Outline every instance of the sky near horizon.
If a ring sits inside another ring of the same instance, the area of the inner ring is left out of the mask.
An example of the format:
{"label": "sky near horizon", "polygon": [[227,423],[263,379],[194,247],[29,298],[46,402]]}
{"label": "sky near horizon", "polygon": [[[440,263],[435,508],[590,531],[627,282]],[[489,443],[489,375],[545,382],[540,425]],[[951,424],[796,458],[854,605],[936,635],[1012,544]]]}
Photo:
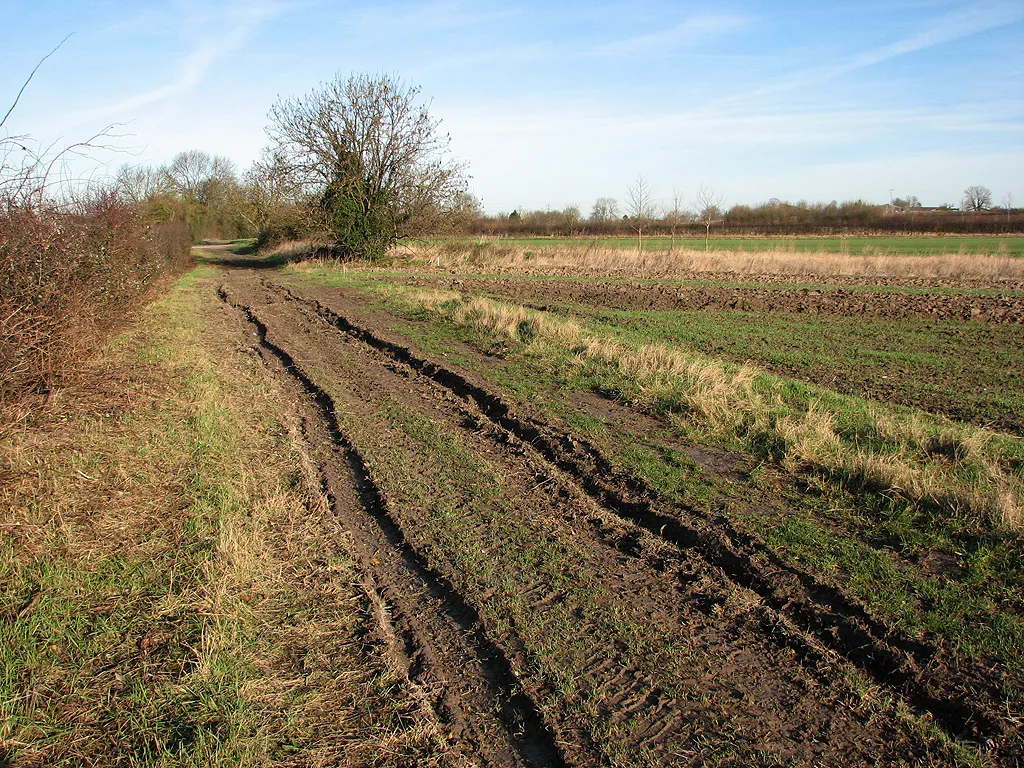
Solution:
{"label": "sky near horizon", "polygon": [[829,2],[752,0],[605,2],[411,0],[376,2],[327,2],[323,0],[37,0],[31,3],[0,0],[0,118],[35,65],[68,35],[72,35],[40,68],[0,133],[27,134],[44,145],[64,146],[115,122],[122,153],[95,156],[94,163],[164,163],[184,149],[227,155],[244,171],[266,144],[266,114],[277,98],[302,95],[338,74],[390,72],[419,87],[450,138],[453,153],[469,165],[471,189],[491,212],[579,205],[586,215],[597,197],[623,198],[641,173],[663,202],[677,193],[690,202],[701,185],[719,192],[727,205],[778,199],[886,201],[915,194],[924,205],[958,204],[967,185],[985,185],[998,203],[1010,192],[1016,206],[1024,205],[1024,2],[1020,0],[866,0]]}

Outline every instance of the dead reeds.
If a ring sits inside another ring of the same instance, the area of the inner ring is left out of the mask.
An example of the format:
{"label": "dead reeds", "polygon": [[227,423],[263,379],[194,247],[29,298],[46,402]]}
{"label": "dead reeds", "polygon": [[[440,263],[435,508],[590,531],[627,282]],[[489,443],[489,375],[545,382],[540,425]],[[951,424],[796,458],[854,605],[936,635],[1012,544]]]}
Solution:
{"label": "dead reeds", "polygon": [[457,241],[403,245],[392,252],[393,258],[419,266],[457,272],[483,269],[497,273],[544,274],[579,274],[627,277],[676,277],[694,274],[766,275],[799,278],[892,278],[942,281],[949,280],[1024,283],[1024,260],[1002,255],[961,253],[937,255],[899,255],[882,252],[859,255],[829,252],[800,252],[793,250],[698,250],[682,248],[674,251],[647,251],[640,253],[635,249],[609,249],[596,240],[561,244],[532,249],[516,244],[493,240],[476,242]]}

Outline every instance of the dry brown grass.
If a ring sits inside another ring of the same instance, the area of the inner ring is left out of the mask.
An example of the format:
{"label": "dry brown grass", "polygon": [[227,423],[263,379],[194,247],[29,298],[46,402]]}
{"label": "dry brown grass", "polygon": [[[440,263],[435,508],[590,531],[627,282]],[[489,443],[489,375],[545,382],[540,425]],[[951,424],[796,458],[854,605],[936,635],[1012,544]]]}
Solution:
{"label": "dry brown grass", "polygon": [[810,253],[781,250],[740,252],[681,249],[671,252],[658,251],[640,254],[635,250],[609,249],[590,244],[564,245],[533,249],[517,245],[505,245],[499,240],[481,244],[461,243],[401,245],[391,253],[397,261],[449,271],[487,271],[532,274],[586,274],[600,276],[668,277],[698,274],[717,274],[827,278],[846,278],[850,277],[977,281],[1024,284],[1024,260],[1007,256],[971,254],[903,256],[899,255],[854,255],[823,252]]}

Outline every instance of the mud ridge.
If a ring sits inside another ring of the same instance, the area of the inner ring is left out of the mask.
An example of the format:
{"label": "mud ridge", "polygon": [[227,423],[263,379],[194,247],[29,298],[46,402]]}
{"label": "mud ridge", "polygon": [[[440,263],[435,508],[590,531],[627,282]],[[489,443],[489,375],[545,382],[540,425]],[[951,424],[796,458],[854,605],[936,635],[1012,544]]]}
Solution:
{"label": "mud ridge", "polygon": [[[282,286],[264,284],[286,298],[311,307],[328,324],[426,376],[463,399],[474,403],[491,422],[528,444],[573,479],[584,492],[602,506],[679,548],[696,550],[711,565],[721,569],[731,581],[758,594],[767,605],[872,678],[877,684],[901,694],[916,711],[927,713],[953,737],[973,743],[992,741],[1012,744],[1017,735],[998,713],[1003,689],[990,670],[941,668],[942,675],[932,674],[939,654],[934,646],[900,635],[873,617],[841,591],[784,562],[751,535],[738,532],[722,516],[709,517],[698,511],[663,499],[638,478],[623,476],[590,444],[548,424],[518,416],[499,396],[477,385],[456,372],[416,356],[409,348],[386,340],[344,318],[316,299],[307,299]],[[698,517],[700,525],[683,522]],[[1020,747],[1011,747],[1014,756],[1021,752]]]}
{"label": "mud ridge", "polygon": [[[348,468],[362,507],[405,568],[423,583],[437,605],[432,609],[443,614],[459,631],[470,647],[484,673],[484,681],[499,705],[497,716],[523,764],[532,768],[569,768],[553,735],[536,704],[522,688],[509,660],[500,647],[490,640],[476,609],[468,603],[449,579],[431,567],[425,557],[410,544],[401,528],[389,511],[386,501],[359,452],[344,433],[336,417],[333,400],[296,363],[289,353],[267,339],[268,329],[251,307],[233,302],[222,285],[217,291],[220,298],[241,312],[255,329],[259,345],[277,359],[285,370],[311,398],[332,442],[339,450]],[[430,661],[419,640],[407,626],[403,631],[411,677],[416,675],[416,666]],[[448,711],[448,716],[461,721],[460,713]]]}
{"label": "mud ridge", "polygon": [[783,313],[853,317],[902,318],[925,318],[937,320],[980,321],[997,324],[1019,324],[1024,322],[1024,300],[1014,295],[979,295],[950,293],[864,292],[841,287],[815,288],[662,285],[658,284],[565,282],[556,280],[526,281],[507,278],[434,278],[412,277],[404,280],[408,285],[487,293],[530,306],[545,307],[552,302],[570,301],[615,309],[679,311],[693,310]]}

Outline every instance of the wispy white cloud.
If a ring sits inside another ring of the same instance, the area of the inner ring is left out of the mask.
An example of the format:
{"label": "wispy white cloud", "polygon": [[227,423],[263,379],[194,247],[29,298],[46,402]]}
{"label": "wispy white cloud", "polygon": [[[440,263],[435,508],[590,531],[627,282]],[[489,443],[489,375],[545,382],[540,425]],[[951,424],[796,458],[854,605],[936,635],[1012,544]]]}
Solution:
{"label": "wispy white cloud", "polygon": [[138,110],[187,94],[199,85],[217,62],[237,52],[259,25],[282,12],[289,6],[284,3],[271,0],[266,2],[246,3],[233,3],[221,6],[207,5],[196,7],[180,4],[178,9],[185,12],[175,18],[188,36],[198,29],[203,30],[190,50],[181,58],[174,77],[170,81],[103,105],[67,116],[65,122],[70,127],[103,120],[131,120]]}
{"label": "wispy white cloud", "polygon": [[496,142],[515,136],[556,137],[580,137],[613,143],[623,138],[649,142],[677,140],[691,144],[739,147],[766,146],[848,146],[895,134],[900,137],[945,134],[961,134],[971,136],[1024,136],[1024,122],[1014,115],[1014,102],[961,105],[954,110],[930,108],[830,108],[799,110],[720,109],[693,109],[677,111],[637,112],[629,107],[582,101],[571,103],[560,101],[536,102],[528,107],[516,101],[475,102],[472,107],[450,113],[445,121],[458,127],[458,131],[489,136]]}
{"label": "wispy white cloud", "polygon": [[750,17],[737,14],[701,14],[686,19],[671,27],[652,33],[626,38],[595,47],[590,53],[600,56],[626,56],[640,54],[656,50],[681,48],[704,42],[747,25],[751,22]]}
{"label": "wispy white cloud", "polygon": [[721,105],[797,89],[820,83],[903,56],[962,39],[1024,20],[1024,5],[1018,2],[999,2],[970,3],[964,8],[929,21],[915,34],[894,42],[862,51],[790,74],[751,91],[727,97],[715,102]]}
{"label": "wispy white cloud", "polygon": [[543,42],[522,45],[502,46],[456,53],[435,57],[409,70],[409,75],[415,79],[430,73],[452,70],[466,70],[478,66],[496,62],[524,64],[546,60],[559,55],[559,51],[554,44]]}
{"label": "wispy white cloud", "polygon": [[419,33],[456,30],[505,19],[520,14],[519,10],[513,7],[484,7],[480,4],[463,2],[459,0],[432,0],[428,2],[376,2],[356,13],[351,24],[356,30],[377,29],[387,29],[392,34],[396,28],[412,30]]}

